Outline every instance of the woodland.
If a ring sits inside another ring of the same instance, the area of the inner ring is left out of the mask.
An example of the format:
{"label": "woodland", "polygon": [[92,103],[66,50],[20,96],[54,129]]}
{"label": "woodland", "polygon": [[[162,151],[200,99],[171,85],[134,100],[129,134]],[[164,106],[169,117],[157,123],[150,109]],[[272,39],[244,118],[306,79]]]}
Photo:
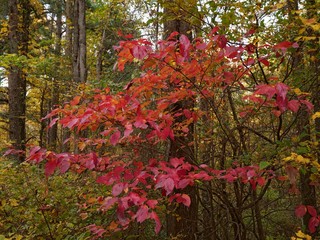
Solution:
{"label": "woodland", "polygon": [[320,239],[320,78],[320,2],[316,0],[23,0],[0,0],[0,239],[71,239],[234,240],[285,240]]}

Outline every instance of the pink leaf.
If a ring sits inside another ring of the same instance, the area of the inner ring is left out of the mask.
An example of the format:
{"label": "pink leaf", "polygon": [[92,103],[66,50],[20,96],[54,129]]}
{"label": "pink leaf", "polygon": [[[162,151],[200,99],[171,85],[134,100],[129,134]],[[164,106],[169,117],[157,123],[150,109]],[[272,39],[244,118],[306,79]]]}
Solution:
{"label": "pink leaf", "polygon": [[156,212],[152,211],[150,214],[150,218],[154,220],[156,225],[155,226],[155,232],[158,234],[160,231],[161,227],[161,223],[159,218]]}
{"label": "pink leaf", "polygon": [[295,210],[295,214],[297,217],[301,218],[306,214],[307,210],[306,206],[302,205],[298,205],[300,206],[297,206]]}
{"label": "pink leaf", "polygon": [[186,58],[188,57],[189,53],[190,42],[187,36],[183,35],[181,35],[179,39],[180,41],[180,52],[183,57]]}
{"label": "pink leaf", "polygon": [[75,118],[70,121],[66,123],[68,124],[65,124],[65,126],[71,129],[72,128],[77,124],[79,120],[76,118]]}
{"label": "pink leaf", "polygon": [[183,164],[183,158],[171,158],[170,160],[170,164],[175,168],[179,167],[178,166]]}
{"label": "pink leaf", "polygon": [[166,191],[166,195],[168,195],[173,191],[174,187],[174,182],[172,178],[168,178],[164,181],[164,185],[163,186]]}
{"label": "pink leaf", "polygon": [[139,45],[134,47],[133,47],[132,51],[132,55],[136,58],[140,60],[144,59],[147,55],[147,50],[145,46],[141,46]]}
{"label": "pink leaf", "polygon": [[191,203],[191,200],[189,196],[185,194],[182,194],[181,197],[183,199],[182,203],[186,206],[189,207]]}
{"label": "pink leaf", "polygon": [[142,205],[139,209],[136,214],[137,222],[141,223],[143,222],[150,217],[149,214],[148,210],[150,209],[145,205]]}
{"label": "pink leaf", "polygon": [[250,179],[254,177],[255,175],[256,177],[256,172],[254,170],[250,170],[247,172],[247,176],[249,180]]}
{"label": "pink leaf", "polygon": [[50,123],[48,127],[50,128],[55,125],[59,118],[54,118],[54,119],[50,121]]}
{"label": "pink leaf", "polygon": [[112,134],[110,138],[110,143],[114,146],[118,143],[121,136],[121,134],[119,130],[118,130]]}
{"label": "pink leaf", "polygon": [[281,97],[282,99],[286,99],[287,91],[288,93],[289,88],[286,84],[282,83],[277,83],[275,86],[276,91],[277,95]]}
{"label": "pink leaf", "polygon": [[104,199],[103,204],[102,202],[101,210],[106,211],[110,209],[110,207],[112,207],[118,200],[118,198],[106,197],[108,198]]}
{"label": "pink leaf", "polygon": [[124,137],[128,137],[133,131],[132,126],[131,124],[128,124],[124,127],[126,128],[124,132]]}
{"label": "pink leaf", "polygon": [[116,196],[120,195],[123,190],[124,186],[124,184],[122,183],[118,183],[114,185],[112,189],[112,195],[116,197]]}
{"label": "pink leaf", "polygon": [[292,100],[288,102],[288,109],[289,109],[294,112],[297,112],[298,111],[300,106],[300,102],[297,100]]}
{"label": "pink leaf", "polygon": [[188,186],[191,182],[191,180],[189,179],[183,179],[179,181],[178,184],[177,188],[179,189],[183,189]]}
{"label": "pink leaf", "polygon": [[307,108],[309,112],[313,110],[314,107],[313,104],[306,100],[300,100],[300,102],[304,104]]}

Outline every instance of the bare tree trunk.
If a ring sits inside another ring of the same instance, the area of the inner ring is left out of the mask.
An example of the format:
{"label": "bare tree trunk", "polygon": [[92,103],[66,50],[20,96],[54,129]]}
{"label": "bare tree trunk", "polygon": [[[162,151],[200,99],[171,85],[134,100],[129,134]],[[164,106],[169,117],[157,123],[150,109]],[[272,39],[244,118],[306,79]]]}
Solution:
{"label": "bare tree trunk", "polygon": [[[60,56],[61,52],[61,48],[62,28],[62,3],[58,0],[54,6],[56,10],[56,29],[55,34],[56,38],[55,51],[54,51],[56,56]],[[49,112],[59,104],[59,90],[60,92],[59,85],[59,77],[60,73],[59,71],[60,67],[60,63],[58,61],[57,66],[58,71],[57,73],[52,80],[51,99],[49,106]],[[48,145],[49,149],[55,150],[57,145],[58,133],[58,128],[57,124],[54,124],[48,131]]]}
{"label": "bare tree trunk", "polygon": [[[18,150],[22,151],[20,155],[16,159],[23,162],[25,158],[26,130],[25,122],[26,114],[26,75],[18,66],[11,66],[8,77],[9,91],[9,137],[14,147]],[[23,0],[20,1],[16,0],[9,0],[9,50],[10,54],[17,54],[27,56],[28,48],[30,16],[30,10],[29,1]]]}
{"label": "bare tree trunk", "polygon": [[75,0],[74,2],[73,9],[73,33],[72,52],[73,80],[73,81],[78,82],[80,82],[80,75],[79,56],[79,26],[78,22],[79,18],[79,0]]}
{"label": "bare tree trunk", "polygon": [[103,54],[105,49],[104,44],[106,37],[106,29],[103,29],[101,40],[99,48],[97,52],[97,56],[96,69],[96,77],[98,81],[100,81],[102,76],[102,70]]}
{"label": "bare tree trunk", "polygon": [[85,13],[86,9],[85,8],[85,0],[75,0],[73,12],[74,12],[73,19],[73,78],[75,82],[86,82],[87,75],[86,62],[86,32]]}
{"label": "bare tree trunk", "polygon": [[78,0],[79,8],[79,17],[78,21],[79,29],[79,72],[80,82],[84,83],[85,81],[86,83],[87,76],[86,57],[86,26],[85,15],[86,11],[85,0]]}

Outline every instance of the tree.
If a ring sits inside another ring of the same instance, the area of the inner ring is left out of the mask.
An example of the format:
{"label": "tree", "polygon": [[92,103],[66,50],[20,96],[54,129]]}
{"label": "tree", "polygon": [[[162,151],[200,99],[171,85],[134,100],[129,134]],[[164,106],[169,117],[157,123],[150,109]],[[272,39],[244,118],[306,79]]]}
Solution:
{"label": "tree", "polygon": [[[23,152],[25,151],[26,137],[25,121],[26,113],[26,74],[21,66],[14,65],[10,67],[8,78],[9,90],[9,137],[16,149],[20,151],[18,159],[20,161],[24,161],[25,156]],[[29,39],[29,30],[31,9],[29,1],[10,0],[9,5],[9,53],[18,56],[22,56],[26,58],[28,53]]]}
{"label": "tree", "polygon": [[[223,169],[212,168],[207,165],[189,162],[186,155],[182,156],[172,155],[166,161],[166,151],[151,155],[149,159],[144,159],[139,156],[141,143],[157,147],[169,140],[173,142],[190,134],[189,126],[197,123],[199,116],[206,113],[184,106],[178,109],[173,108],[180,102],[202,99],[213,107],[208,99],[213,96],[211,91],[227,91],[226,85],[241,84],[241,76],[249,72],[244,66],[230,63],[240,61],[238,51],[245,55],[251,51],[248,43],[236,48],[228,45],[225,36],[216,34],[218,29],[214,29],[207,42],[199,38],[192,44],[185,35],[181,35],[178,40],[173,40],[177,33],[173,33],[168,40],[159,43],[158,51],[153,52],[150,42],[143,39],[121,42],[118,48],[119,53],[118,68],[123,71],[125,64],[137,60],[141,62],[144,73],[141,77],[135,78],[126,86],[124,91],[114,95],[110,94],[109,90],[98,91],[92,96],[86,94],[75,98],[63,108],[54,110],[48,117],[63,114],[60,124],[64,127],[79,131],[88,130],[99,133],[80,139],[77,143],[81,152],[77,154],[48,152],[38,147],[32,148],[29,160],[39,162],[47,159],[45,170],[47,177],[57,169],[64,172],[71,168],[81,172],[85,169],[101,172],[97,182],[110,187],[111,195],[102,199],[100,209],[106,212],[115,207],[117,219],[111,227],[103,228],[93,225],[90,228],[92,232],[100,236],[128,227],[131,221],[141,223],[148,219],[153,219],[156,223],[156,232],[160,231],[159,204],[166,200],[155,192],[160,188],[169,202],[177,202],[189,207],[192,199],[183,190],[199,181],[210,181],[218,186],[224,185],[225,189],[218,189],[215,194],[228,209],[233,221],[238,221],[234,228],[234,233],[226,233],[235,239],[245,239],[249,236],[247,223],[243,219],[242,215],[255,208],[264,196],[275,176],[273,170],[265,167],[269,164],[241,164],[241,155],[236,155],[240,163],[224,163]],[[282,83],[277,82],[271,85],[260,84],[249,99],[260,109],[270,109],[277,118],[279,113],[296,112],[298,108],[305,106],[310,107],[310,103],[304,99],[288,101],[289,87]],[[135,150],[130,152],[122,151],[112,151],[111,146],[118,145]],[[281,43],[270,48],[276,50],[283,46],[296,47],[291,43]],[[216,69],[217,75],[213,76],[207,69]],[[253,215],[254,221],[258,222],[258,210]],[[233,186],[235,193],[231,195],[230,186]],[[270,140],[258,133],[259,138]],[[231,77],[230,70],[238,77]],[[251,114],[249,109],[243,114]],[[183,116],[178,122],[174,119]],[[230,201],[235,197],[236,204]],[[275,60],[286,53],[281,53]],[[226,134],[231,134],[227,127]]]}

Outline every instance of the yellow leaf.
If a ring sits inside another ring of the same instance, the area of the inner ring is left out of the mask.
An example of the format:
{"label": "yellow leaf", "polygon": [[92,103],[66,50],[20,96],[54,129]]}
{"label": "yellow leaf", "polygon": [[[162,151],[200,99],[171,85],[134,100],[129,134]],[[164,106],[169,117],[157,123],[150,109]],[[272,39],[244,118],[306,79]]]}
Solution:
{"label": "yellow leaf", "polygon": [[312,115],[312,119],[315,120],[316,118],[320,118],[320,112],[317,112]]}
{"label": "yellow leaf", "polygon": [[310,235],[304,234],[300,229],[296,234],[296,237],[297,235],[298,239],[302,239],[311,240],[312,239]]}
{"label": "yellow leaf", "polygon": [[320,23],[312,25],[311,26],[314,31],[319,31],[320,29]]}
{"label": "yellow leaf", "polygon": [[17,200],[15,199],[9,199],[10,205],[11,206],[13,206],[14,207],[19,205]]}

